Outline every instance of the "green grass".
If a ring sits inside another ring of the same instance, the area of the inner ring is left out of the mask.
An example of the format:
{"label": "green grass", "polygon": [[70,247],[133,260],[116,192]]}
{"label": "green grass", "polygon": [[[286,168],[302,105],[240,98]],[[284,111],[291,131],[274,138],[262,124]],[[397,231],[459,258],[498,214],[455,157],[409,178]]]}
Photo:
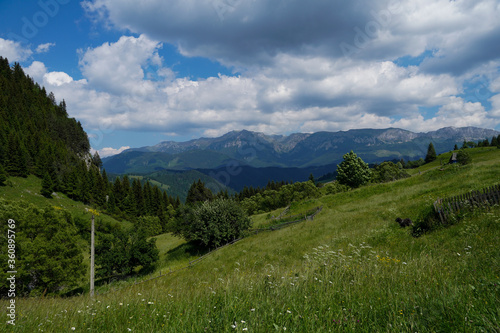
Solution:
{"label": "green grass", "polygon": [[[500,207],[469,213],[457,224],[414,238],[394,221],[396,217],[418,219],[437,197],[447,197],[500,182],[500,150],[472,149],[473,164],[463,167],[441,166],[438,160],[415,171],[411,178],[390,183],[371,185],[345,193],[330,195],[295,205],[298,210],[323,204],[323,210],[315,219],[272,232],[259,233],[213,253],[193,266],[141,284],[118,284],[91,300],[87,295],[65,299],[16,299],[17,318],[15,327],[8,327],[14,332],[65,332],[74,327],[76,331],[111,332],[229,332],[271,332],[280,331],[303,332],[500,332]],[[181,240],[163,234],[158,240],[164,267],[171,262],[178,267],[195,255]],[[253,217],[255,224],[266,223],[266,213]],[[0,300],[0,307],[5,308],[6,302]],[[271,213],[278,216],[282,209]]]}
{"label": "green grass", "polygon": [[[55,209],[62,209],[70,212],[73,217],[82,217],[90,220],[91,215],[88,211],[91,207],[80,202],[73,201],[65,195],[59,192],[50,199],[44,197],[40,194],[41,184],[41,179],[35,176],[31,175],[26,178],[14,177],[9,177],[7,181],[7,185],[0,187],[0,197],[10,201],[15,201],[22,200],[33,204],[38,207],[42,208],[47,206],[58,207]],[[98,220],[111,224],[119,224],[125,227],[129,227],[133,224],[127,221],[119,221],[110,216],[102,214],[98,218]]]}

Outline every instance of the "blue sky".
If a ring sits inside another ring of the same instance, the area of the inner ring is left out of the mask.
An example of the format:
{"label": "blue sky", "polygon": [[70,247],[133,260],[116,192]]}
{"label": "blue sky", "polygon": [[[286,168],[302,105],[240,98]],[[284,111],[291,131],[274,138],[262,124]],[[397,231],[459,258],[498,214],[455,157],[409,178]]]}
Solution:
{"label": "blue sky", "polygon": [[60,100],[67,101],[69,115],[81,121],[90,138],[92,147],[104,156],[116,153],[128,147],[151,145],[167,140],[182,141],[203,136],[218,136],[232,130],[246,129],[270,134],[396,127],[423,132],[447,126],[473,126],[500,129],[500,2],[496,0],[471,1],[425,0],[414,2],[391,0],[361,0],[348,2],[337,0],[276,0],[155,0],[133,1],[111,0],[65,0],[9,1],[0,0],[0,55],[22,65],[26,72]]}

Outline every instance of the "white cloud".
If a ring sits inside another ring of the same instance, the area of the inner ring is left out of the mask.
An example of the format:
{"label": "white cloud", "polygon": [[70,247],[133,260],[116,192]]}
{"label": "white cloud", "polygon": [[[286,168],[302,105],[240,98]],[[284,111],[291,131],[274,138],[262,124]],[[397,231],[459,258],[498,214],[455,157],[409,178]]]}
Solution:
{"label": "white cloud", "polygon": [[55,86],[59,86],[73,82],[73,78],[71,77],[67,74],[63,72],[49,72],[51,73],[46,73],[44,76],[44,80],[48,85]]}
{"label": "white cloud", "polygon": [[[494,0],[470,1],[426,0],[415,2],[404,2],[387,0],[351,2],[315,0],[309,1],[290,0],[277,3],[261,0],[208,1],[180,0],[165,1],[151,0],[140,2],[112,0],[85,1],[84,6],[98,20],[115,28],[137,33],[139,37],[125,36],[97,47],[80,50],[80,69],[85,79],[76,81],[66,73],[48,71],[42,63],[34,62],[26,71],[60,98],[66,100],[70,115],[82,120],[87,128],[97,130],[103,126],[119,129],[151,130],[174,135],[217,136],[234,129],[245,129],[275,133],[287,133],[296,131],[341,130],[364,127],[399,127],[416,131],[425,131],[446,126],[469,126],[494,127],[500,125],[500,75],[498,69],[500,65],[500,4]],[[196,80],[175,75],[167,61],[160,56],[163,43],[175,44],[181,54],[214,59],[239,71],[237,76],[222,75]],[[474,79],[493,92],[478,102],[464,97]],[[403,56],[416,57],[426,53],[427,58],[413,61],[411,66],[399,66],[392,62]],[[346,58],[340,47],[344,43],[351,45],[355,52]],[[421,108],[439,110],[423,116]],[[486,108],[488,98],[492,107]]]}
{"label": "white cloud", "polygon": [[109,147],[107,147],[97,150],[92,149],[91,152],[93,154],[97,151],[100,157],[102,158],[111,156],[116,155],[126,150],[132,148],[129,146],[123,146],[117,149],[116,149]]}
{"label": "white cloud", "polygon": [[[98,89],[118,94],[146,95],[152,93],[154,89],[152,82],[145,80],[146,74],[146,70],[155,70],[161,66],[162,61],[156,50],[161,47],[161,44],[148,38],[144,34],[137,38],[123,36],[115,43],[106,43],[93,49],[81,50],[80,68],[82,72],[91,84]],[[165,75],[165,70],[162,70],[160,74]]]}
{"label": "white cloud", "polygon": [[496,0],[453,1],[445,0],[428,0],[408,2],[389,0],[367,0],[354,2],[314,0],[307,1],[295,0],[283,1],[278,4],[264,0],[216,0],[210,1],[174,0],[167,2],[160,0],[150,0],[146,2],[124,2],[120,0],[90,0],[85,2],[88,12],[107,24],[136,33],[146,33],[158,40],[175,44],[184,55],[208,57],[239,68],[245,68],[267,64],[277,55],[284,53],[299,56],[325,56],[336,58],[344,56],[340,45],[349,45],[354,51],[351,58],[379,60],[390,60],[407,55],[417,56],[428,50],[436,50],[439,57],[426,65],[429,71],[450,72],[464,72],[476,66],[482,61],[499,57],[500,15],[500,6]]}
{"label": "white cloud", "polygon": [[38,53],[44,53],[48,52],[51,47],[55,46],[55,43],[44,43],[46,44],[42,44],[38,45],[38,46],[35,52]]}
{"label": "white cloud", "polygon": [[36,81],[40,83],[43,83],[43,78],[46,73],[47,73],[47,69],[45,65],[41,62],[37,61],[33,61],[31,65],[29,67],[25,68],[25,72],[30,76]]}
{"label": "white cloud", "polygon": [[32,51],[28,48],[24,47],[18,42],[13,41],[0,38],[0,56],[8,59],[10,63],[18,62],[23,61],[27,59],[32,55]]}
{"label": "white cloud", "polygon": [[[145,37],[121,37],[116,43],[107,43],[94,49],[89,49],[81,54],[84,80],[74,81],[68,74],[48,71],[42,63],[34,62],[26,71],[36,79],[41,80],[59,98],[66,100],[70,115],[82,120],[91,131],[103,125],[117,129],[149,130],[184,135],[191,133],[195,135],[214,136],[236,129],[246,129],[274,133],[287,133],[295,131],[341,130],[363,127],[401,127],[412,130],[422,130],[425,126],[434,127],[469,125],[491,126],[487,113],[480,104],[466,103],[454,96],[461,92],[461,81],[447,74],[434,75],[420,72],[417,67],[401,68],[390,62],[367,61],[284,55],[277,56],[270,66],[237,76],[221,75],[204,79],[174,78],[168,68],[163,67],[157,51],[162,45]],[[440,112],[427,120],[418,115],[421,106],[428,107],[442,106]],[[143,73],[150,62],[156,65],[152,70],[159,72],[167,71],[167,75],[152,81]],[[97,147],[100,142],[93,140]]]}

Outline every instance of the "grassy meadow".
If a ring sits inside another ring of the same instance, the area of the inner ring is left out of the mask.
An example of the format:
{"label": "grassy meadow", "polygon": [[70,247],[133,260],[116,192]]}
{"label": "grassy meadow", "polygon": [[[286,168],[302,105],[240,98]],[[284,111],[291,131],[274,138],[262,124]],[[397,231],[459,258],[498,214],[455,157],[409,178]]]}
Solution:
{"label": "grassy meadow", "polygon": [[[202,254],[180,239],[168,234],[156,237],[160,251],[160,267],[151,277],[164,273],[161,277],[136,284],[124,281],[101,287],[93,300],[87,294],[69,298],[16,298],[16,326],[1,326],[13,332],[277,332],[500,332],[500,210],[498,206],[464,213],[462,218],[453,225],[442,227],[416,238],[394,221],[398,217],[419,220],[426,216],[437,198],[448,197],[500,183],[500,150],[491,148],[470,149],[473,164],[464,166],[440,165],[448,161],[449,153],[440,155],[436,161],[411,171],[412,177],[390,183],[369,185],[349,192],[330,195],[292,205],[290,214],[298,214],[318,206],[324,207],[313,221],[302,222],[283,229],[252,235],[235,244],[216,251],[192,266],[187,264]],[[254,227],[269,225],[270,214],[252,216]],[[4,310],[8,303],[1,299],[0,305]],[[269,213],[277,217],[281,210]]]}

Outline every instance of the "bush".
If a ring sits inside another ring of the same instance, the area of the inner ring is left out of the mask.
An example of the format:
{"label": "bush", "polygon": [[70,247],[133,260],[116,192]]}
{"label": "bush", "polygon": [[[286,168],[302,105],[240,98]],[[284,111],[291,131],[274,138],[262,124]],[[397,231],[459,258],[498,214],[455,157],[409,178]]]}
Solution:
{"label": "bush", "polygon": [[96,264],[98,277],[109,277],[115,275],[120,275],[125,276],[137,270],[142,274],[150,273],[155,267],[159,259],[159,252],[157,248],[155,238],[147,239],[147,235],[144,229],[126,231],[122,230],[116,230],[111,234],[99,234],[96,249]]}
{"label": "bush", "polygon": [[328,194],[334,194],[343,192],[347,192],[350,188],[348,186],[341,184],[338,182],[332,182],[334,183],[330,183],[325,186],[327,195]]}
{"label": "bush", "polygon": [[461,164],[461,165],[465,165],[471,163],[472,160],[469,153],[464,149],[461,149],[457,154],[457,162]]}
{"label": "bush", "polygon": [[[398,165],[391,162],[383,162],[382,164],[378,165],[373,169],[372,173],[372,177],[371,181],[375,183],[383,183],[393,181],[404,178],[410,177],[410,175],[400,167],[398,167]],[[400,166],[401,164],[398,162]]]}
{"label": "bush", "polygon": [[187,209],[183,214],[180,221],[178,221],[174,233],[181,236],[188,241],[197,241],[206,246],[211,247],[218,247],[241,237],[244,231],[250,227],[251,221],[243,210],[235,201],[226,199],[217,199],[212,201],[207,201],[193,209]]}

